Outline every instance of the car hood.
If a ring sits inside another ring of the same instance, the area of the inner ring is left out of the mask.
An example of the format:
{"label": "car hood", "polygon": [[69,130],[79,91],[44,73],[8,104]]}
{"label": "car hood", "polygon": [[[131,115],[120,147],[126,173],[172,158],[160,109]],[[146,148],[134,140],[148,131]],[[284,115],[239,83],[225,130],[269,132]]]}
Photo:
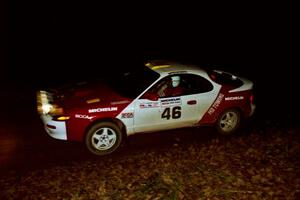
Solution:
{"label": "car hood", "polygon": [[55,101],[60,105],[67,110],[70,109],[96,107],[94,106],[108,105],[120,102],[123,103],[128,103],[132,101],[132,100],[122,96],[118,93],[111,87],[102,81],[94,81],[92,82],[81,82],[73,84],[68,84],[54,90]]}

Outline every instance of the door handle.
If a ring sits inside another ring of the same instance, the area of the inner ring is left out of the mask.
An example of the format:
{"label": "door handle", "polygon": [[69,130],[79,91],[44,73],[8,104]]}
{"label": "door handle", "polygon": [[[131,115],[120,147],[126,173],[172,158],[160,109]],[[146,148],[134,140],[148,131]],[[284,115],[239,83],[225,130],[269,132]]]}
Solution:
{"label": "door handle", "polygon": [[198,102],[195,100],[190,100],[186,102],[188,103],[186,104],[190,105],[194,105]]}

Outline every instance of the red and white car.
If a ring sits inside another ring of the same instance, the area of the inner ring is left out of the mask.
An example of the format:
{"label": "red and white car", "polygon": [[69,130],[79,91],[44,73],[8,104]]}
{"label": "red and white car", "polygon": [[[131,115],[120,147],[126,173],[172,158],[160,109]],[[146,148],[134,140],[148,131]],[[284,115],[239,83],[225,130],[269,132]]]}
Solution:
{"label": "red and white car", "polygon": [[124,138],[133,134],[204,125],[215,125],[218,131],[223,134],[233,133],[239,127],[241,119],[250,117],[256,108],[253,102],[253,83],[246,78],[238,77],[226,72],[215,70],[205,70],[197,66],[163,61],[150,61],[133,73],[125,73],[123,77],[111,81],[101,82],[81,83],[71,87],[48,91],[39,91],[37,95],[38,105],[38,110],[47,132],[50,136],[57,139],[75,141],[83,141],[91,152],[97,155],[104,155],[112,152],[118,148]]}

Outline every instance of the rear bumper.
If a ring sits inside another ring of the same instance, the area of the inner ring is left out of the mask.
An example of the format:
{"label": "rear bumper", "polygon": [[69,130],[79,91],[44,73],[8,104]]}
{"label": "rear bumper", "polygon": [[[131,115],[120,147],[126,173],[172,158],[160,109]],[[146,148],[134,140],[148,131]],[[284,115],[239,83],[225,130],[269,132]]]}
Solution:
{"label": "rear bumper", "polygon": [[257,107],[253,104],[251,104],[251,110],[249,116],[250,117],[253,115],[256,108]]}
{"label": "rear bumper", "polygon": [[50,115],[41,115],[41,118],[44,124],[44,127],[49,136],[50,136],[56,139],[63,140],[67,140],[66,124],[63,120],[62,122],[58,121],[54,121]]}

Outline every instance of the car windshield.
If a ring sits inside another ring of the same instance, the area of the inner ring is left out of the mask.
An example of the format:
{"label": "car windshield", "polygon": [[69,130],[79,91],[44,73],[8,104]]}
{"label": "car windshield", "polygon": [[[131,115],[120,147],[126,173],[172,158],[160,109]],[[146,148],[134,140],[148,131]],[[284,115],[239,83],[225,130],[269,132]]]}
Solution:
{"label": "car windshield", "polygon": [[109,79],[108,81],[110,86],[123,96],[130,98],[135,98],[140,94],[156,80],[158,79],[160,75],[156,72],[152,70],[147,67],[143,67],[138,69],[132,70],[129,72],[124,73],[120,76],[113,79]]}

